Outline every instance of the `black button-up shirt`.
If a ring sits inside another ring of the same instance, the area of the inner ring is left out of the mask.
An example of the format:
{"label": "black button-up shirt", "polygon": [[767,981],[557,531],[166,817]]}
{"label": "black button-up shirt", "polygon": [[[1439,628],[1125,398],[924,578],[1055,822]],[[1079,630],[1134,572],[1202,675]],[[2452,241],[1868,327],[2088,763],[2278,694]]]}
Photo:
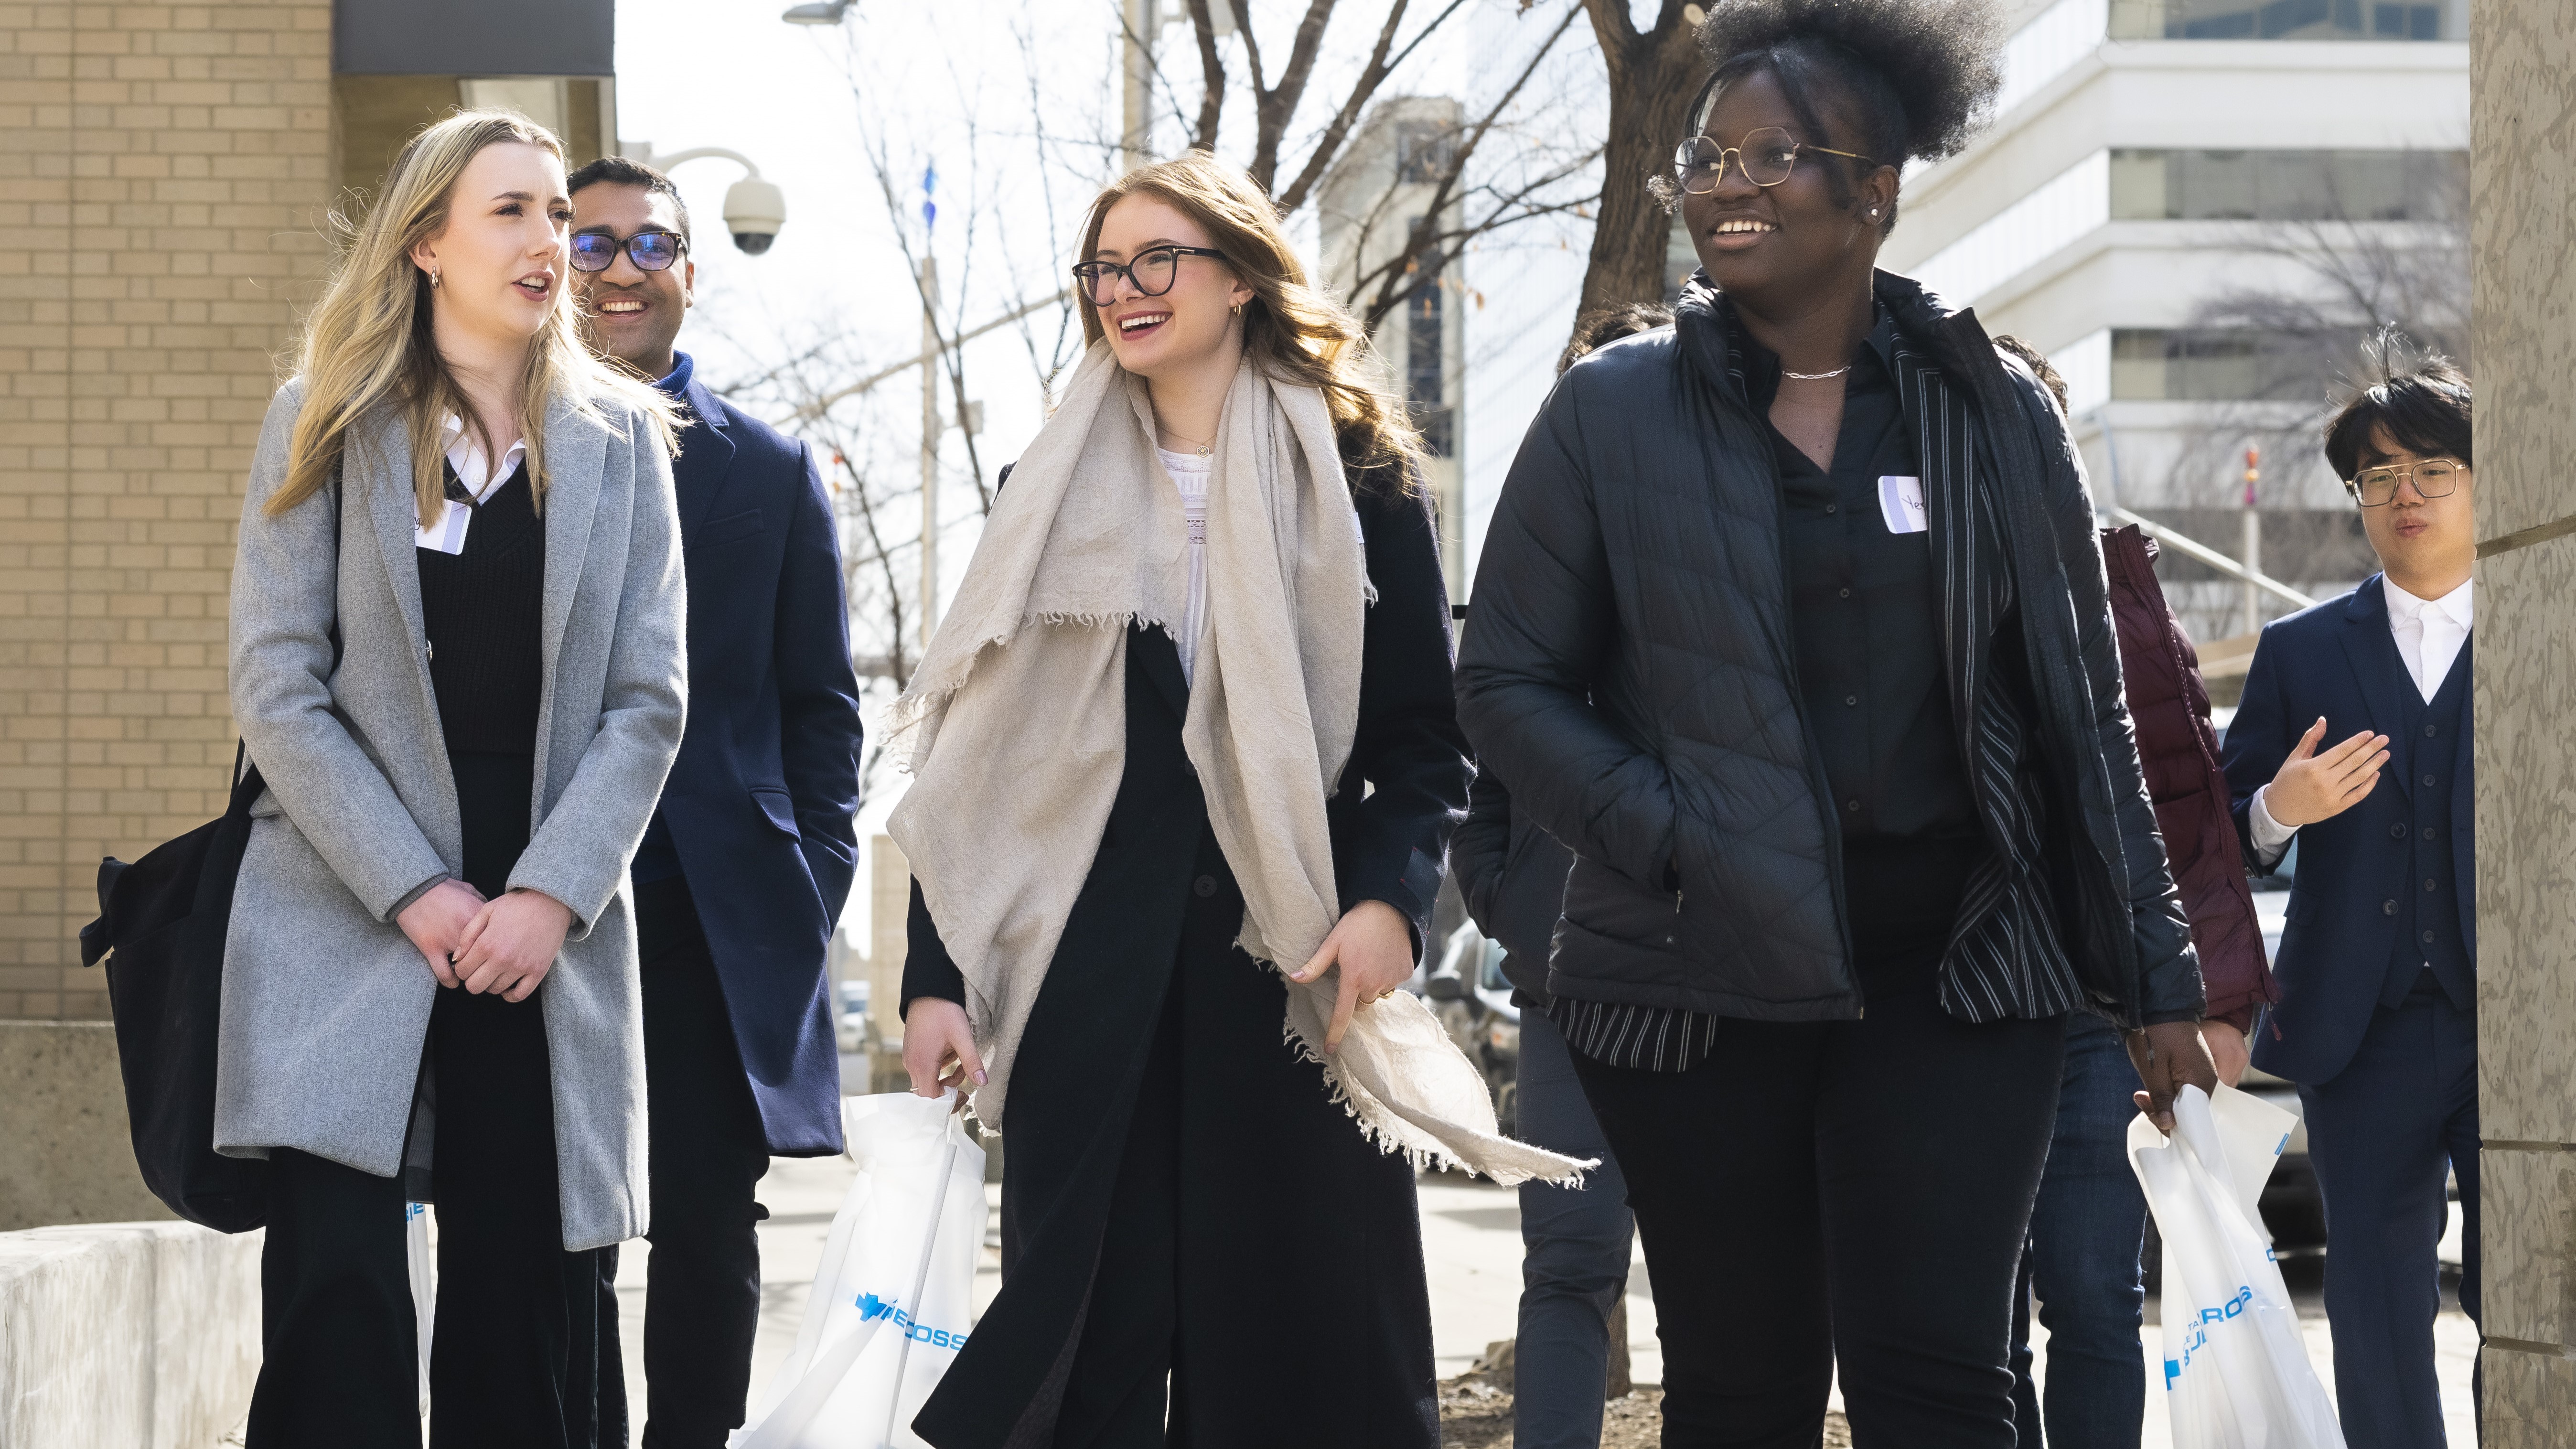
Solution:
{"label": "black button-up shirt", "polygon": [[[1856,967],[1864,971],[1900,960],[1930,968],[1942,952],[1968,877],[1986,848],[1958,741],[1939,630],[1941,603],[1928,532],[1894,532],[1882,506],[1882,479],[1920,476],[1892,373],[1893,324],[1883,314],[1845,379],[1844,408],[1832,465],[1823,470],[1775,428],[1769,430],[1782,488],[1782,544],[1803,713],[1833,795],[1842,835],[1846,906]],[[1778,362],[1757,345],[1747,345],[1751,402],[1766,415],[1778,388]]]}

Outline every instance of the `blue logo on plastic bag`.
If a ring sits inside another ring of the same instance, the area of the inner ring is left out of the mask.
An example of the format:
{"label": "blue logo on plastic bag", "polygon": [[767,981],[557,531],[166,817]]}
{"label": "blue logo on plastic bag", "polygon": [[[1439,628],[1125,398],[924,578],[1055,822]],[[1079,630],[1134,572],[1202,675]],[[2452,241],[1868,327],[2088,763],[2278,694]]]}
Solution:
{"label": "blue logo on plastic bag", "polygon": [[2250,1307],[2253,1297],[2250,1286],[2241,1286],[2236,1294],[2220,1306],[2201,1309],[2191,1321],[2191,1332],[2185,1341],[2179,1358],[2164,1359],[2166,1386],[2170,1392],[2183,1370],[2187,1368],[2196,1352],[2207,1344],[2206,1324],[2238,1318]]}
{"label": "blue logo on plastic bag", "polygon": [[969,1336],[968,1331],[937,1329],[916,1323],[909,1314],[901,1311],[894,1300],[884,1299],[870,1291],[854,1300],[864,1322],[889,1317],[912,1341],[952,1351],[963,1347]]}

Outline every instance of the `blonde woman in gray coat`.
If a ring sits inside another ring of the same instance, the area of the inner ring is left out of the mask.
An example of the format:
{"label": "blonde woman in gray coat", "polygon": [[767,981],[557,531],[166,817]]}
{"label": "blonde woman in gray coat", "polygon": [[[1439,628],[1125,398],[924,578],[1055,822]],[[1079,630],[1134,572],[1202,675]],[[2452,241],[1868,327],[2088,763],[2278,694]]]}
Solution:
{"label": "blonde woman in gray coat", "polygon": [[625,872],[682,735],[684,596],[670,467],[670,414],[656,393],[611,373],[579,344],[565,270],[568,204],[561,144],[525,119],[487,111],[438,122],[406,145],[307,327],[300,373],[272,403],[251,472],[233,581],[229,686],[249,754],[266,778],[231,917],[222,1008],[216,1147],[273,1163],[263,1276],[265,1356],[248,1429],[254,1447],[419,1445],[416,1325],[404,1258],[406,1201],[437,1202],[439,1275],[431,1367],[431,1444],[582,1449],[624,1433],[619,1365],[599,1317],[597,1250],[644,1232],[647,1191],[638,970]]}

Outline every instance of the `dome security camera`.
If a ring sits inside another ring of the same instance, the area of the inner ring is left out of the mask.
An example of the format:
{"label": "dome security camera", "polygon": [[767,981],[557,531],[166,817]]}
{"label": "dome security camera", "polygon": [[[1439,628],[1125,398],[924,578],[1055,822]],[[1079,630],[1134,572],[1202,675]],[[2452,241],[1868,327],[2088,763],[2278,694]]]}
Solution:
{"label": "dome security camera", "polygon": [[787,218],[783,192],[775,184],[754,176],[735,183],[726,193],[723,209],[725,225],[738,249],[747,255],[758,256],[768,251]]}

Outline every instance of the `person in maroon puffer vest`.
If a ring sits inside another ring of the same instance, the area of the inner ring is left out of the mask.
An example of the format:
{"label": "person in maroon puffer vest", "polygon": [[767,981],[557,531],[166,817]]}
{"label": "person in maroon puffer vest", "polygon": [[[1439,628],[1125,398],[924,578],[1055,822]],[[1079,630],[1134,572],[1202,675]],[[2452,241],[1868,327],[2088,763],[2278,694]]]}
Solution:
{"label": "person in maroon puffer vest", "polygon": [[[2016,1296],[2013,1358],[2018,1441],[2028,1449],[2042,1446],[2043,1410],[2030,1374],[2027,1316],[2034,1286],[2050,1338],[2044,1434],[2056,1449],[2138,1445],[2146,1390],[2141,1365],[2143,1197],[2126,1158],[2126,1129],[2136,1110],[2135,1078],[2116,1032],[2095,1017],[2071,1016],[2059,1109]],[[2202,1034],[2223,1081],[2234,1085],[2249,1064],[2247,1040],[2259,1009],[2279,996],[2268,970],[2194,644],[2173,616],[2152,569],[2157,546],[2131,525],[2101,532],[2126,696],[2145,780],[2198,954],[2207,998]],[[2064,406],[2064,384],[2043,357],[2013,337],[1996,336],[1996,345],[2021,355]]]}

